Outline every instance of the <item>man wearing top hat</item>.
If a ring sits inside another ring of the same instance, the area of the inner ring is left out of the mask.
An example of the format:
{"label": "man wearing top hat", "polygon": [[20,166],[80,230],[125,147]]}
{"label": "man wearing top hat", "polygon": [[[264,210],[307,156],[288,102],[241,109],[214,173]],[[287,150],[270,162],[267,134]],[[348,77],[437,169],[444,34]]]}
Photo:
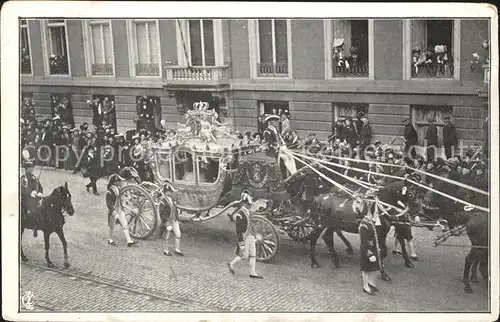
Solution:
{"label": "man wearing top hat", "polygon": [[405,153],[406,153],[410,152],[412,159],[416,159],[417,155],[416,151],[416,147],[418,144],[418,134],[414,127],[411,123],[409,119],[405,119],[404,118],[403,123],[405,126],[404,132],[405,148]]}
{"label": "man wearing top hat", "polygon": [[[25,160],[23,165],[25,169],[25,174],[21,178],[21,208],[22,214],[26,215],[30,212],[34,211],[38,206],[43,195],[43,188],[38,179],[33,173],[34,167],[33,163],[29,160]],[[33,230],[33,236],[37,238],[37,230]]]}
{"label": "man wearing top hat", "polygon": [[269,157],[278,158],[278,149],[281,144],[280,140],[280,136],[277,129],[278,123],[280,119],[278,115],[268,115],[264,120],[265,123],[267,123],[267,127],[264,133],[264,140],[266,144],[267,148],[267,154]]}
{"label": "man wearing top hat", "polygon": [[452,149],[457,147],[458,143],[457,133],[454,124],[450,122],[450,117],[445,117],[444,119],[443,136],[443,141],[445,152],[446,158],[448,159],[452,157],[453,157],[454,152]]}
{"label": "man wearing top hat", "polygon": [[438,146],[438,138],[437,127],[436,127],[434,119],[428,119],[428,127],[425,138],[427,141],[427,160],[430,162],[434,162],[435,158],[435,150]]}

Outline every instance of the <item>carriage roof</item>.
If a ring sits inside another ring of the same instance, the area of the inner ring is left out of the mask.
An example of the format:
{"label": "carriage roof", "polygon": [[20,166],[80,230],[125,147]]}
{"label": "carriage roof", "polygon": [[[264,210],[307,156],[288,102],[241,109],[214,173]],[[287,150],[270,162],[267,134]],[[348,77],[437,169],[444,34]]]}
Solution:
{"label": "carriage roof", "polygon": [[174,137],[155,143],[151,143],[151,149],[155,152],[165,152],[188,151],[196,154],[218,156],[241,154],[246,155],[260,150],[259,145],[243,145],[236,135],[230,132],[225,124],[221,124],[217,121],[218,115],[214,110],[208,110],[208,103],[204,102],[193,103],[193,110],[190,110],[185,114],[186,120],[185,124],[179,124],[176,135]]}

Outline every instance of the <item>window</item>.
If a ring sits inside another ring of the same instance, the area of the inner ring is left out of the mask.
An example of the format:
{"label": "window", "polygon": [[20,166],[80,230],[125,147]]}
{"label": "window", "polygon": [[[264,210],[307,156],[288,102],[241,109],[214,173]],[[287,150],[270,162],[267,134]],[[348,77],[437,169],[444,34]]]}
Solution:
{"label": "window", "polygon": [[411,56],[410,60],[411,68],[411,78],[452,78],[455,76],[454,63],[455,48],[454,37],[454,20],[411,20],[409,23],[409,32],[411,51]]}
{"label": "window", "polygon": [[272,114],[277,115],[281,115],[285,110],[289,112],[289,102],[287,101],[262,101],[260,102],[259,103],[259,109],[260,115],[264,114],[268,115]]}
{"label": "window", "polygon": [[30,52],[30,46],[28,28],[27,21],[22,18],[21,23],[20,33],[21,37],[20,45],[21,44],[20,58],[21,72],[23,74],[31,74],[32,72]]}
{"label": "window", "polygon": [[258,20],[259,55],[258,70],[260,76],[288,76],[288,47],[287,24],[287,20],[278,20],[273,19],[269,20]]}
{"label": "window", "polygon": [[194,169],[193,156],[191,153],[184,151],[175,151],[174,155],[174,159],[175,165],[174,169],[175,181],[184,181],[190,183],[195,183],[195,176]]}
{"label": "window", "polygon": [[97,94],[93,96],[92,100],[93,120],[93,124],[96,126],[103,125],[107,127],[108,126],[112,128],[117,129],[117,123],[116,112],[115,99],[114,95],[109,95]]}
{"label": "window", "polygon": [[92,75],[114,75],[113,66],[113,48],[111,28],[109,21],[94,21],[89,22],[88,26],[89,30],[89,53],[91,64],[91,71]]}
{"label": "window", "polygon": [[69,75],[68,50],[67,45],[65,20],[48,20],[47,29],[48,27],[48,50],[50,54],[49,59],[49,69],[51,75]]}
{"label": "window", "polygon": [[69,125],[73,126],[74,122],[73,113],[70,94],[51,94],[51,113],[53,118],[58,117],[62,125]]}
{"label": "window", "polygon": [[419,144],[422,145],[424,144],[425,136],[428,126],[428,119],[434,119],[438,130],[438,142],[439,146],[442,146],[442,137],[444,122],[444,117],[452,117],[452,106],[439,106],[419,105],[415,105],[411,106],[413,123],[418,134]]}
{"label": "window", "polygon": [[[265,115],[269,115],[273,114],[276,115],[280,115],[286,111],[290,116],[289,107],[289,101],[259,101],[259,114],[257,123],[258,125],[258,130],[261,134],[264,132],[266,125],[264,122]],[[281,129],[277,130],[281,133]]]}
{"label": "window", "polygon": [[171,180],[172,176],[171,175],[171,167],[170,169],[171,161],[171,155],[168,153],[161,153],[161,152],[156,154],[156,158],[157,172],[161,180]]}
{"label": "window", "polygon": [[189,20],[190,55],[192,66],[215,66],[215,58],[214,35],[214,28],[212,20]]}
{"label": "window", "polygon": [[219,159],[215,158],[205,157],[198,157],[198,171],[199,169],[198,175],[200,183],[210,183],[208,184],[216,183],[219,176]]}
{"label": "window", "polygon": [[369,44],[368,40],[369,34],[368,20],[332,20],[332,41],[330,45],[332,48],[332,77],[368,77],[369,71]]}
{"label": "window", "polygon": [[137,130],[140,130],[142,128],[149,130],[153,133],[156,128],[160,128],[161,112],[161,101],[159,97],[148,96],[144,95],[145,96],[136,96],[138,121],[137,124]]}
{"label": "window", "polygon": [[137,20],[132,23],[132,33],[131,38],[133,45],[133,56],[135,56],[134,62],[135,74],[137,76],[160,76],[160,57],[159,34],[157,22],[156,20],[151,21],[149,20]]}
{"label": "window", "polygon": [[367,114],[368,112],[368,108],[369,108],[368,104],[362,103],[333,103],[333,117],[334,115],[333,121],[337,120],[339,118],[357,118],[360,112],[361,113]]}

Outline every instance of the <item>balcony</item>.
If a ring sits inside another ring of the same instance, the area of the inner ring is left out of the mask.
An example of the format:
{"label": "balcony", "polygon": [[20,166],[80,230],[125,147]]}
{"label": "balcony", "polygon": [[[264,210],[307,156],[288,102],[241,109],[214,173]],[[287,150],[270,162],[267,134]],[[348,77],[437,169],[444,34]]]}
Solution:
{"label": "balcony", "polygon": [[258,63],[258,72],[259,76],[264,77],[288,77],[288,64],[286,63]]}
{"label": "balcony", "polygon": [[150,64],[144,63],[137,63],[136,66],[136,75],[139,76],[159,76],[159,64],[151,63]]}
{"label": "balcony", "polygon": [[113,65],[111,64],[92,64],[92,75],[113,75]]}
{"label": "balcony", "polygon": [[332,77],[337,78],[341,77],[354,78],[365,78],[369,76],[369,72],[368,63],[362,64],[351,64],[347,69],[343,63],[340,67],[337,62],[333,61],[332,66]]}
{"label": "balcony", "polygon": [[454,67],[453,62],[449,62],[444,64],[438,64],[434,62],[430,63],[425,63],[418,66],[418,72],[413,63],[412,64],[411,78],[453,78],[454,72]]}
{"label": "balcony", "polygon": [[230,84],[229,83],[229,66],[207,66],[187,67],[166,65],[165,69],[166,73],[166,82],[165,86],[170,88],[173,87],[186,87],[190,88],[194,87],[215,88]]}

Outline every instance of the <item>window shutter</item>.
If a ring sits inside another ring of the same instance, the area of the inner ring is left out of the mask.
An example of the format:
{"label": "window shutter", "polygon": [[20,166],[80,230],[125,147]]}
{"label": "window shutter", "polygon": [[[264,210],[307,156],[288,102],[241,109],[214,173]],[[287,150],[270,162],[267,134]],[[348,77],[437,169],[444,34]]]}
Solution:
{"label": "window shutter", "polygon": [[260,59],[260,63],[273,63],[272,35],[271,20],[258,20],[259,36],[259,45]]}
{"label": "window shutter", "polygon": [[287,24],[286,20],[275,20],[275,28],[276,62],[279,63],[287,63],[288,59],[287,35]]}
{"label": "window shutter", "polygon": [[106,24],[104,25],[103,25],[104,45],[104,51],[105,63],[110,64],[112,64],[113,60],[113,46],[111,36],[110,24]]}
{"label": "window shutter", "polygon": [[137,24],[136,22],[136,30],[137,52],[137,62],[141,64],[148,64],[149,62],[149,56],[147,46],[148,48],[148,35],[146,31],[146,23],[142,22],[138,22]]}
{"label": "window shutter", "polygon": [[215,66],[215,57],[214,44],[213,21],[211,20],[203,20],[203,27],[204,43],[205,65],[206,66]]}
{"label": "window shutter", "polygon": [[203,64],[202,58],[201,39],[201,26],[199,20],[190,20],[189,23],[190,48],[191,52],[191,62],[193,66],[202,66]]}
{"label": "window shutter", "polygon": [[91,32],[93,48],[94,63],[97,64],[103,64],[105,63],[104,58],[104,54],[102,46],[101,27],[102,26],[98,24],[95,24],[91,25]]}
{"label": "window shutter", "polygon": [[151,23],[149,23],[149,35],[150,47],[149,45],[150,51],[151,63],[159,64],[159,58],[158,54],[159,50],[159,43],[158,30],[155,22]]}

